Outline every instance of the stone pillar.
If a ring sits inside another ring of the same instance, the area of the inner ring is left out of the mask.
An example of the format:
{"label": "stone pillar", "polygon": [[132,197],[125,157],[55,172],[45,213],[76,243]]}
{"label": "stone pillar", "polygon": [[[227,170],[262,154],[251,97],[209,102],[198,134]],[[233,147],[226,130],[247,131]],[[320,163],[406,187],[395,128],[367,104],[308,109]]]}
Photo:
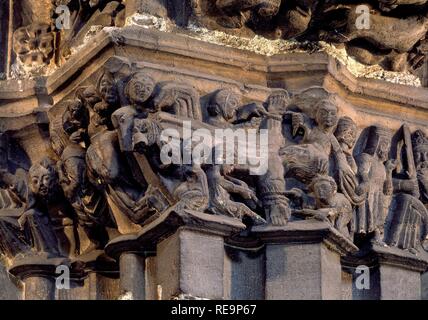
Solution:
{"label": "stone pillar", "polygon": [[24,300],[55,300],[55,278],[47,276],[42,276],[32,275],[27,277],[23,280],[24,284]]}
{"label": "stone pillar", "polygon": [[23,300],[23,282],[17,279],[10,274],[3,265],[0,264],[0,300]]}
{"label": "stone pillar", "polygon": [[[348,257],[345,262],[347,266],[348,270],[352,270],[353,278],[353,300],[420,300],[422,296],[421,282],[422,274],[428,267],[428,263],[424,260],[406,251],[391,247],[387,247],[373,246],[373,248],[358,257]],[[357,272],[358,267],[363,270],[366,267],[369,278],[363,279],[363,272]],[[369,286],[362,286],[360,282],[365,280],[369,282]]]}
{"label": "stone pillar", "polygon": [[424,300],[428,300],[428,272],[425,272],[421,277],[421,299]]}
{"label": "stone pillar", "polygon": [[145,258],[139,254],[127,252],[123,252],[120,257],[120,289],[122,298],[126,299],[127,298],[135,300],[146,300],[146,292],[145,288],[146,284],[145,277]]}
{"label": "stone pillar", "polygon": [[42,256],[30,256],[24,257],[15,261],[8,271],[15,277],[23,282],[23,300],[56,300],[56,282],[57,276],[56,271],[58,266],[62,265],[69,266],[69,261],[64,258],[47,258],[41,255]]}
{"label": "stone pillar", "polygon": [[[232,245],[226,244],[225,249],[225,264],[224,289],[225,291],[224,298],[230,300],[263,300],[265,295],[264,274],[265,276],[265,251],[264,247],[259,245],[246,248],[244,242],[242,245],[234,243]],[[251,243],[251,239],[242,239],[243,241],[247,241]]]}
{"label": "stone pillar", "polygon": [[157,283],[162,292],[161,300],[169,299],[178,297],[184,299],[192,297],[214,299],[222,299],[224,292],[223,288],[224,266],[224,241],[221,235],[213,234],[184,228],[180,228],[176,233],[167,239],[159,243],[157,247]]}
{"label": "stone pillar", "polygon": [[328,223],[308,220],[291,222],[283,227],[266,226],[256,227],[253,231],[266,243],[266,271],[265,298],[269,300],[277,299],[281,300],[298,299],[296,300],[342,299],[343,294],[342,273],[340,258],[348,253],[357,251],[357,247],[353,245],[351,241],[344,237]]}
{"label": "stone pillar", "polygon": [[[176,298],[181,299],[201,298],[214,299],[220,299],[224,297],[225,258],[224,239],[245,229],[245,225],[236,219],[211,215],[193,211],[172,208],[144,227],[142,231],[130,236],[119,237],[110,242],[106,247],[106,253],[115,258],[120,257],[121,271],[121,284],[122,288],[146,298],[167,300]],[[155,250],[156,257],[151,257],[146,271],[144,259],[128,252],[148,252]]]}

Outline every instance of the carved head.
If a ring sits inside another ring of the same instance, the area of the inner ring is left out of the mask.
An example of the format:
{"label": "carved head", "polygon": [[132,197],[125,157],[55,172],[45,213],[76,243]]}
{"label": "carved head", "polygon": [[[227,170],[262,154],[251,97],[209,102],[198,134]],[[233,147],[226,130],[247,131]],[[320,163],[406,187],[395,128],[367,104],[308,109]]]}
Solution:
{"label": "carved head", "polygon": [[79,100],[89,108],[93,109],[93,108],[97,103],[101,101],[101,99],[95,87],[96,86],[90,86],[88,87],[83,87],[78,89],[76,95]]}
{"label": "carved head", "polygon": [[118,103],[119,99],[117,84],[112,73],[105,71],[98,80],[97,89],[101,97],[107,104],[111,105],[115,105]]}
{"label": "carved head", "polygon": [[341,118],[340,119],[337,126],[336,130],[335,135],[339,143],[342,143],[349,147],[349,149],[352,149],[356,143],[358,131],[357,132],[357,127],[355,123],[351,118],[346,116]]}
{"label": "carved head", "polygon": [[413,144],[413,148],[414,156],[416,167],[418,174],[420,174],[428,177],[428,139],[424,132],[418,129],[412,136]]}
{"label": "carved head", "polygon": [[138,106],[144,104],[152,95],[154,91],[155,86],[155,82],[150,76],[142,72],[138,72],[133,74],[124,89],[125,95],[132,104]]}
{"label": "carved head", "polygon": [[332,129],[337,126],[338,122],[338,114],[337,116],[338,111],[337,106],[329,99],[324,99],[319,102],[316,106],[316,119],[315,119],[318,125],[323,129]]}
{"label": "carved head", "polygon": [[68,104],[67,109],[70,113],[70,116],[74,119],[78,119],[84,115],[84,111],[85,109],[82,104],[81,101],[77,100],[73,100]]}
{"label": "carved head", "polygon": [[40,197],[46,200],[51,200],[56,193],[58,184],[58,180],[54,163],[50,158],[46,158],[39,163],[32,166],[29,171],[29,183],[28,181],[30,191],[35,195]]}
{"label": "carved head", "polygon": [[291,101],[291,99],[290,95],[287,90],[281,89],[274,89],[268,99],[267,104],[267,111],[276,114],[284,114]]}
{"label": "carved head", "polygon": [[365,153],[372,155],[376,155],[381,161],[385,162],[389,158],[389,154],[391,146],[392,132],[388,129],[377,126],[371,126],[369,132],[366,146]]}
{"label": "carved head", "polygon": [[211,99],[210,103],[207,110],[210,116],[216,116],[220,115],[227,121],[232,120],[235,116],[237,108],[241,105],[242,97],[238,94],[232,90],[228,89],[222,89],[217,91]]}
{"label": "carved head", "polygon": [[313,181],[310,187],[314,195],[317,202],[321,207],[328,206],[332,206],[332,201],[337,192],[337,185],[335,181],[332,177],[328,176],[317,176]]}

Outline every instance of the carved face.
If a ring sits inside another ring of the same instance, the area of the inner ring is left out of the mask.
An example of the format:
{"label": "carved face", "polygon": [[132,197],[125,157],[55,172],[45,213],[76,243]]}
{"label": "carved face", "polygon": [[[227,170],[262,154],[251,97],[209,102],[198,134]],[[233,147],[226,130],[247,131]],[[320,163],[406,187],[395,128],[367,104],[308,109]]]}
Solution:
{"label": "carved face", "polygon": [[217,92],[212,102],[212,105],[215,106],[215,111],[211,108],[210,115],[218,115],[218,114],[222,115],[224,119],[228,121],[234,118],[236,113],[237,108],[241,105],[241,96],[237,94],[231,90],[222,90]]}
{"label": "carved face", "polygon": [[101,101],[100,97],[98,95],[94,86],[90,86],[83,91],[82,95],[82,99],[86,102],[88,107],[93,108],[93,106],[97,103]]}
{"label": "carved face", "polygon": [[339,120],[338,126],[335,134],[339,142],[344,144],[349,147],[349,150],[353,148],[357,139],[357,128],[355,124],[350,118],[346,117]]}
{"label": "carved face", "polygon": [[102,77],[99,82],[99,87],[98,89],[102,99],[110,105],[114,105],[117,104],[118,100],[118,94],[116,85],[113,78],[110,74],[106,73],[102,76]]}
{"label": "carved face", "polygon": [[135,74],[128,83],[125,89],[126,94],[131,103],[138,105],[141,105],[147,101],[151,96],[153,92],[155,87],[155,83],[151,78],[144,74]]}
{"label": "carved face", "polygon": [[377,150],[377,154],[380,160],[384,162],[388,160],[390,151],[391,143],[389,139],[385,137],[380,137],[379,140],[379,142]]}
{"label": "carved face", "polygon": [[37,164],[30,169],[29,176],[29,187],[32,193],[36,195],[40,195],[42,197],[47,199],[51,197],[55,192],[56,182],[57,182],[55,173],[52,167],[46,168],[41,165]]}
{"label": "carved face", "polygon": [[316,120],[318,124],[321,128],[326,129],[332,128],[336,126],[338,122],[337,109],[337,107],[331,103],[327,101],[323,101],[320,106],[319,104],[318,110],[316,116]]}
{"label": "carved face", "polygon": [[428,145],[427,145],[419,147],[415,151],[415,155],[414,153],[415,158],[416,168],[419,174],[428,175]]}
{"label": "carved face", "polygon": [[82,104],[79,100],[74,100],[69,104],[68,109],[70,113],[71,118],[77,120],[83,117],[84,115],[84,110],[85,110]]}
{"label": "carved face", "polygon": [[326,206],[330,205],[336,192],[336,188],[333,181],[330,181],[326,179],[321,179],[323,180],[316,181],[313,187],[315,197],[320,204]]}

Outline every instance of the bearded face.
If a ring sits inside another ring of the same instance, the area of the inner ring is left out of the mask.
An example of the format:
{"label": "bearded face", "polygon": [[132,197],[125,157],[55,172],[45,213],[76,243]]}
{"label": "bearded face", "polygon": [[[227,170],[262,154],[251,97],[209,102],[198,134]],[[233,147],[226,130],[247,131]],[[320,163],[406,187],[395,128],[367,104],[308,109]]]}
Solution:
{"label": "bearded face", "polygon": [[44,199],[48,200],[52,199],[55,193],[57,184],[57,179],[54,168],[49,167],[47,168],[41,165],[35,165],[30,169],[29,176],[29,186],[30,190],[34,195],[39,196]]}

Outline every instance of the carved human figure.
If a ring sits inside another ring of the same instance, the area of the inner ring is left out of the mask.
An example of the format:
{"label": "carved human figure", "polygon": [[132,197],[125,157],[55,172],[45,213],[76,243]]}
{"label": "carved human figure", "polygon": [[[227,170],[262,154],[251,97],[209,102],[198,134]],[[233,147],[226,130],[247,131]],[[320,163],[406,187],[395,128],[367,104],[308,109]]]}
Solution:
{"label": "carved human figure", "polygon": [[63,124],[63,128],[65,132],[69,137],[69,138],[72,143],[86,143],[87,130],[89,123],[89,112],[85,105],[78,99],[73,100],[68,102],[67,108],[62,117]]}
{"label": "carved human figure", "polygon": [[132,75],[125,86],[124,91],[125,96],[131,105],[124,106],[115,111],[112,115],[112,122],[118,133],[120,146],[122,152],[129,152],[133,151],[132,146],[132,135],[134,124],[134,118],[143,118],[147,117],[148,112],[152,111],[147,104],[147,102],[154,92],[155,84],[154,80],[148,75],[142,72],[137,72]]}
{"label": "carved human figure", "polygon": [[269,97],[265,107],[269,114],[264,117],[260,125],[260,129],[268,130],[268,168],[266,174],[259,176],[257,183],[257,190],[264,209],[267,222],[273,225],[282,226],[287,223],[291,215],[289,204],[289,200],[285,195],[286,187],[283,161],[279,153],[280,149],[285,145],[285,141],[282,130],[283,117],[290,101],[288,93],[284,92],[274,91]]}
{"label": "carved human figure", "polygon": [[106,207],[105,199],[101,195],[88,181],[86,164],[85,159],[86,151],[79,144],[71,144],[64,149],[60,160],[57,165],[59,180],[61,186],[67,199],[71,204],[77,215],[77,221],[78,223],[77,230],[79,237],[79,253],[83,254],[99,248],[99,246],[102,242],[103,232],[102,223],[106,223],[105,211]]}
{"label": "carved human figure", "polygon": [[231,89],[221,89],[216,91],[212,97],[207,108],[208,116],[207,122],[214,126],[222,128],[243,128],[254,127],[258,128],[262,117],[266,115],[266,111],[263,106],[256,103],[246,104],[248,105],[242,105],[242,96]]}
{"label": "carved human figure", "polygon": [[[106,131],[96,136],[88,150],[86,156],[90,181],[99,187],[104,193],[115,217],[116,221],[123,220],[123,216],[134,224],[141,224],[150,218],[166,209],[168,203],[162,195],[162,190],[159,190],[161,184],[160,179],[153,170],[145,155],[147,149],[150,150],[159,140],[160,133],[154,133],[152,125],[144,125],[150,120],[144,119],[135,119],[132,137],[132,151],[135,151],[136,166],[130,167],[124,154],[120,151],[119,138],[116,131]],[[142,179],[137,181],[140,170],[143,175]],[[146,153],[151,155],[151,151]],[[141,156],[137,154],[141,152]]]}
{"label": "carved human figure", "polygon": [[349,117],[345,116],[345,117],[340,118],[335,132],[335,135],[346,160],[341,163],[344,166],[348,165],[350,170],[353,174],[345,177],[339,173],[338,177],[337,177],[340,190],[348,199],[354,205],[361,205],[365,199],[365,194],[357,194],[358,180],[356,176],[358,169],[353,153],[355,144],[358,136],[358,131],[355,122]]}
{"label": "carved human figure", "polygon": [[266,221],[250,209],[246,204],[233,201],[230,194],[240,195],[244,200],[251,201],[256,205],[259,201],[255,193],[245,182],[230,176],[234,169],[234,165],[212,165],[208,167],[206,172],[207,176],[210,194],[210,204],[209,211],[215,214],[230,216],[242,220],[245,216],[252,220],[254,224],[264,224]]}
{"label": "carved human figure", "polygon": [[[413,146],[407,145],[411,142],[407,140],[405,144],[408,161],[414,161],[414,163],[408,163],[405,169],[409,176],[407,179],[399,178],[394,178],[393,182],[394,186],[394,195],[387,222],[385,240],[388,245],[393,246],[416,253],[418,252],[421,244],[427,249],[428,237],[428,216],[426,192],[427,173],[428,147],[428,140],[423,132],[419,130],[413,134]],[[407,126],[403,126],[404,136],[410,138]]]}
{"label": "carved human figure", "polygon": [[281,4],[281,0],[216,0],[216,5],[218,9],[226,14],[218,21],[224,26],[230,28],[239,28],[243,27],[248,20],[254,15],[264,19],[269,19],[275,16],[278,12]]}
{"label": "carved human figure", "polygon": [[49,254],[55,256],[59,255],[58,241],[50,215],[47,207],[48,203],[52,201],[57,193],[57,181],[55,169],[52,162],[45,158],[40,164],[36,164],[31,167],[29,171],[29,175],[28,184],[29,190],[26,210],[19,219],[19,223],[26,236],[27,240],[31,245],[32,249],[36,252]]}
{"label": "carved human figure", "polygon": [[94,105],[93,110],[97,116],[95,117],[91,117],[91,125],[97,127],[98,129],[93,129],[90,131],[100,132],[106,129],[112,129],[111,120],[111,115],[119,106],[120,99],[119,98],[119,94],[117,82],[113,74],[108,71],[109,70],[104,70],[97,83],[96,90],[97,88],[97,93],[102,100]]}
{"label": "carved human figure", "polygon": [[393,192],[392,172],[396,166],[396,160],[388,160],[390,151],[392,134],[389,130],[378,126],[371,126],[364,152],[360,156],[359,160],[358,173],[361,182],[358,188],[358,194],[366,194],[367,200],[357,208],[357,213],[356,232],[362,234],[374,233],[374,241],[380,244],[384,244],[383,240],[384,234],[384,227],[386,212],[390,203],[390,197]]}
{"label": "carved human figure", "polygon": [[314,204],[307,200],[309,198],[304,196],[302,192],[296,194],[303,198],[302,209],[294,212],[296,214],[305,217],[312,217],[321,220],[328,221],[341,233],[346,237],[353,240],[354,228],[354,218],[352,205],[343,194],[337,192],[337,185],[334,179],[329,176],[318,176],[313,181],[309,187],[312,195],[315,200]]}
{"label": "carved human figure", "polygon": [[207,177],[205,173],[202,169],[199,164],[195,164],[191,166],[184,165],[180,168],[181,174],[180,172],[182,182],[177,186],[173,192],[174,197],[179,200],[177,207],[181,209],[189,209],[201,212],[203,212],[208,208],[209,202],[209,190]]}
{"label": "carved human figure", "polygon": [[336,165],[340,176],[355,176],[347,163],[345,156],[334,134],[338,121],[338,110],[332,98],[322,99],[315,107],[316,108],[315,119],[315,127],[308,125],[304,113],[295,112],[291,112],[293,137],[302,130],[304,133],[303,138],[300,144],[286,146],[280,150],[280,156],[282,157],[287,175],[291,176],[304,183],[310,184],[313,178],[318,175],[327,175],[329,170],[329,163],[330,155],[333,155],[336,161]]}

